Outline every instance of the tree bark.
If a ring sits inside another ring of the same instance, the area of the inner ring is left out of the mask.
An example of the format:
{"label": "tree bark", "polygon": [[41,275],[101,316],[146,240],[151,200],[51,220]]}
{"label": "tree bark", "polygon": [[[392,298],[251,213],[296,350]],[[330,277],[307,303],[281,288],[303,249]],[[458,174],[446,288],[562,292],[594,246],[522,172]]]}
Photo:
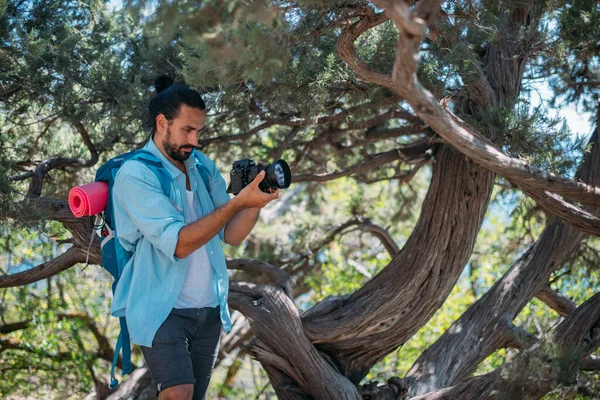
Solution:
{"label": "tree bark", "polygon": [[[505,347],[513,340],[513,328],[512,321],[529,301],[545,289],[550,275],[568,259],[584,237],[583,233],[560,221],[556,220],[545,228],[541,235],[525,254],[516,262],[494,286],[491,290],[475,303],[431,346],[420,356],[406,376],[410,396],[415,396],[452,385],[464,379],[488,356],[498,349]],[[600,185],[600,127],[590,138],[591,150],[585,156],[577,176],[590,185]],[[593,212],[598,212],[597,208],[587,207]]]}
{"label": "tree bark", "polygon": [[423,205],[421,215],[413,232],[403,249],[380,273],[331,312],[319,315],[309,315],[303,319],[304,327],[312,342],[331,357],[344,375],[357,384],[372,366],[394,349],[400,346],[425,324],[446,299],[470,256],[488,204],[493,184],[494,175],[475,166],[459,153],[448,146],[442,146],[436,156],[431,184]]}
{"label": "tree bark", "polygon": [[21,286],[41,280],[55,275],[73,266],[78,263],[85,261],[85,256],[79,251],[73,247],[61,255],[47,262],[45,262],[33,268],[19,273],[0,276],[0,288]]}
{"label": "tree bark", "polygon": [[100,398],[97,394],[92,394],[93,397],[88,400],[103,400],[104,398],[107,400],[156,400],[157,398],[156,392],[152,378],[148,369],[144,367],[136,369],[130,374],[128,378],[121,383],[116,390],[107,397]]}
{"label": "tree bark", "polygon": [[572,300],[555,290],[548,286],[543,289],[536,294],[537,298],[542,301],[551,308],[555,310],[558,314],[564,317],[568,316],[575,310],[577,306]]}
{"label": "tree bark", "polygon": [[[346,299],[339,299],[324,311],[306,313],[303,319],[304,332],[288,332],[283,322],[272,335],[257,335],[262,345],[249,349],[265,365],[275,366],[298,383],[301,389],[305,390],[308,377],[299,376],[298,369],[315,368],[299,361],[300,351],[285,352],[266,350],[276,346],[272,342],[285,335],[289,341],[300,341],[305,331],[312,343],[332,360],[336,368],[353,383],[358,383],[373,365],[394,349],[401,345],[426,323],[446,299],[470,256],[488,204],[493,184],[494,174],[475,166],[457,151],[447,146],[441,146],[436,156],[430,187],[422,208],[422,212],[413,233],[405,246],[389,265],[362,288]],[[238,298],[236,302],[239,310],[247,316],[255,331],[269,322],[262,319],[271,318],[274,312],[260,314],[240,305],[253,300]],[[374,17],[373,24],[381,23],[382,18]],[[320,384],[310,381],[309,387]],[[278,357],[269,358],[274,351]],[[313,390],[304,392],[314,396]]]}
{"label": "tree bark", "polygon": [[[250,285],[233,287],[230,302],[231,306],[237,309],[247,317],[257,337],[244,350],[259,360],[268,370],[274,379],[273,386],[279,397],[283,399],[292,398],[296,399],[310,397],[317,399],[359,399],[360,397],[356,388],[348,379],[343,376],[317,351],[304,332],[297,309],[291,299],[281,288],[269,286],[254,287]],[[294,382],[293,386],[285,376],[291,378]],[[302,390],[296,390],[296,386]]]}
{"label": "tree bark", "polygon": [[600,346],[600,292],[592,297],[577,309],[555,329],[550,339],[538,343],[519,355],[511,362],[488,374],[476,377],[455,386],[411,398],[411,400],[490,400],[494,399],[501,400],[517,399],[530,400],[538,399],[560,384],[569,385],[576,381],[581,360]]}

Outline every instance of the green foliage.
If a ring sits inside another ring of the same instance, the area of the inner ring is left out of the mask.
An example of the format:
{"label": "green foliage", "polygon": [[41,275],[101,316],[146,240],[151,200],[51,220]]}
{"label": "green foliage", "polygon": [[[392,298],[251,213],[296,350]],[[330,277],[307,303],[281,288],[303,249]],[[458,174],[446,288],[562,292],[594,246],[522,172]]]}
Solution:
{"label": "green foliage", "polygon": [[[59,275],[30,285],[2,290],[1,294],[0,321],[4,324],[18,322],[28,322],[28,329],[20,329],[0,338],[9,340],[16,348],[4,351],[0,364],[3,378],[0,383],[0,396],[6,398],[16,394],[38,398],[79,398],[89,392],[94,385],[95,374],[105,375],[110,363],[106,360],[99,360],[97,356],[99,345],[86,319],[78,316],[89,316],[101,334],[113,341],[118,333],[108,315],[110,300],[110,282],[106,273],[96,266],[72,268]],[[52,221],[43,231],[13,228],[2,235],[0,242],[4,251],[0,259],[4,272],[13,273],[26,269],[33,263],[49,261],[65,250],[68,245],[57,246],[55,240],[65,239],[67,235],[62,225]]]}
{"label": "green foliage", "polygon": [[[52,156],[66,155],[73,157],[90,158],[89,150],[83,143],[75,125],[80,122],[86,129],[91,141],[99,152],[109,150],[119,142],[126,143],[147,135],[143,123],[145,116],[144,100],[149,94],[145,86],[155,77],[160,66],[150,69],[150,59],[143,62],[138,58],[145,49],[143,36],[123,16],[107,14],[102,1],[82,2],[68,2],[37,1],[29,2],[8,3],[0,20],[3,35],[0,44],[0,83],[7,94],[3,97],[0,135],[2,139],[1,165],[9,167],[9,175],[17,175],[28,169],[22,165],[23,161]],[[45,186],[49,193],[79,183],[71,170],[69,174],[54,174],[55,185]],[[169,53],[153,50],[156,57]],[[79,177],[89,181],[89,175]]]}
{"label": "green foliage", "polygon": [[359,38],[355,43],[356,50],[361,59],[366,60],[369,67],[373,70],[383,73],[390,74],[392,70],[395,59],[395,51],[389,51],[395,49],[398,33],[392,21],[388,21],[368,31]]}
{"label": "green foliage", "polygon": [[[0,9],[0,212],[3,249],[0,264],[3,273],[16,273],[57,257],[69,247],[70,235],[58,222],[44,223],[44,215],[26,203],[21,205],[29,180],[11,182],[10,177],[21,175],[43,160],[52,157],[79,157],[89,160],[90,152],[76,128],[79,122],[85,129],[101,160],[136,145],[135,141],[148,138],[144,123],[148,85],[159,72],[165,72],[163,64],[168,62],[167,53],[152,49],[152,57],[141,59],[150,53],[138,28],[121,15],[108,15],[103,1],[76,2],[32,1],[28,2],[1,2]],[[0,337],[13,343],[16,348],[2,349],[0,397],[31,396],[38,398],[81,398],[93,388],[95,380],[106,380],[110,362],[97,357],[100,346],[87,321],[92,321],[113,347],[117,334],[117,322],[108,316],[111,294],[109,281],[99,268],[77,266],[55,277],[30,285],[1,291],[0,325],[29,320],[29,326]],[[83,171],[68,167],[53,171],[45,180],[42,195],[65,199],[71,186],[92,181],[95,170],[90,168]],[[86,318],[73,318],[81,312]]]}
{"label": "green foliage", "polygon": [[559,107],[565,102],[572,102],[580,106],[583,110],[591,112],[595,115],[599,98],[597,81],[600,76],[600,61],[598,49],[598,44],[600,37],[597,27],[597,22],[600,17],[600,10],[597,2],[586,0],[578,0],[561,6],[557,11],[557,24],[553,33],[560,39],[548,50],[549,56],[547,62],[541,69],[545,74],[552,70],[549,83],[556,95],[553,100],[554,106]]}
{"label": "green foliage", "polygon": [[597,27],[597,23],[600,18],[600,11],[598,8],[597,2],[589,0],[578,0],[571,2],[562,9],[560,13],[559,20],[560,28],[565,37],[565,45],[569,48],[578,53],[577,56],[585,61],[589,60],[598,56],[597,45],[599,36]]}
{"label": "green foliage", "polygon": [[[205,139],[233,135],[233,139],[201,144],[225,176],[232,161],[242,158],[270,161],[284,140],[291,139],[281,157],[291,162],[294,174],[325,174],[351,167],[380,154],[430,136],[429,130],[377,141],[366,139],[375,131],[412,127],[412,121],[394,117],[369,126],[373,119],[395,109],[408,110],[406,103],[388,90],[361,81],[337,55],[336,44],[342,29],[356,20],[355,13],[370,4],[364,1],[302,2],[261,1],[125,1],[125,12],[107,13],[104,1],[0,1],[0,216],[3,272],[13,273],[56,257],[68,248],[69,233],[56,222],[47,223],[34,211],[16,203],[24,198],[29,180],[16,181],[9,178],[31,171],[40,161],[54,156],[90,158],[90,152],[75,124],[84,125],[101,161],[144,144],[148,137],[147,102],[154,93],[151,85],[154,77],[165,72],[200,90],[210,106]],[[332,237],[327,237],[343,223],[354,219],[367,220],[386,229],[402,248],[418,218],[432,170],[425,165],[408,184],[390,178],[409,167],[400,161],[324,183],[297,183],[283,194],[280,204],[263,211],[262,220],[243,247],[226,249],[227,256],[260,258],[295,272],[301,292],[297,306],[304,311],[326,297],[350,294],[387,266],[391,258],[379,241],[352,226]],[[30,327],[1,336],[20,342],[22,348],[3,351],[0,363],[0,397],[81,398],[108,375],[109,362],[96,356],[99,344],[86,319],[64,316],[85,313],[112,345],[117,331],[116,320],[108,316],[111,283],[97,267],[78,265],[51,279],[23,287],[0,290],[0,323],[30,320]],[[497,187],[469,263],[441,310],[403,346],[376,365],[365,379],[369,380],[405,374],[419,355],[428,347],[475,301],[485,293],[539,235],[547,220],[539,208],[515,189]],[[598,5],[590,0],[569,3],[551,2],[538,5],[543,27],[532,31],[521,27],[512,38],[528,42],[527,79],[543,76],[556,94],[555,107],[578,101],[586,111],[597,109],[597,86],[588,83],[598,80]],[[507,17],[524,5],[521,1],[443,2],[445,15],[421,46],[418,78],[437,98],[481,95],[473,89],[481,80],[481,60],[490,46],[505,43]],[[518,97],[489,108],[470,110],[464,120],[502,145],[503,150],[537,168],[571,176],[583,152],[581,138],[574,138],[562,121],[550,118],[544,106],[533,107],[526,81]],[[551,277],[553,286],[579,304],[598,290],[600,242],[587,238],[579,253]],[[390,74],[394,63],[397,31],[389,21],[364,33],[354,44],[358,55],[372,70]],[[98,164],[88,168],[66,167],[52,171],[45,179],[43,195],[65,199],[71,186],[91,181]],[[240,380],[227,392],[230,398],[271,396],[267,378],[255,362],[246,362]],[[515,323],[537,336],[545,334],[558,322],[557,314],[535,299],[518,316]],[[476,374],[492,371],[514,357],[517,351],[502,349],[480,364]],[[210,394],[217,396],[224,373],[217,370]],[[266,122],[282,120],[255,134],[239,137]],[[547,398],[559,398],[573,388],[564,386]],[[596,374],[587,374],[585,383],[594,390]],[[330,123],[316,123],[321,118],[342,116]]]}
{"label": "green foliage", "polygon": [[586,138],[574,138],[565,123],[559,119],[548,118],[547,114],[539,106],[530,111],[529,105],[523,104],[516,111],[508,128],[509,144],[507,148],[507,153],[525,160],[533,167],[563,175],[573,173],[580,160],[578,155],[582,154]]}

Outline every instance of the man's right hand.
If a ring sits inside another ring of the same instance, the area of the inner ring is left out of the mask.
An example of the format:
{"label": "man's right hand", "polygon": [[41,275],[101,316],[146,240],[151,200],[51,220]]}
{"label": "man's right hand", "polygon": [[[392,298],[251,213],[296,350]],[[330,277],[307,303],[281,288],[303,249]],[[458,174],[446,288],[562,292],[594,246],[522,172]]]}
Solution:
{"label": "man's right hand", "polygon": [[265,176],[265,171],[263,170],[257,175],[255,179],[242,190],[232,201],[237,202],[239,207],[244,208],[262,208],[272,201],[279,198],[280,189],[276,189],[271,193],[264,193],[259,187],[260,181],[261,183]]}

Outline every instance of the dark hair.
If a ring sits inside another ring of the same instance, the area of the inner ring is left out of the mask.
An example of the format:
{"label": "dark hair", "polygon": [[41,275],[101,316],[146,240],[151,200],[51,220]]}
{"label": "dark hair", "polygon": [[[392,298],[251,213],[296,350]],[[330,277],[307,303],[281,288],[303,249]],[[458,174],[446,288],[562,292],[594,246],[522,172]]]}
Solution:
{"label": "dark hair", "polygon": [[152,138],[156,131],[156,119],[159,114],[163,114],[169,122],[177,117],[181,105],[184,104],[190,107],[205,110],[206,108],[205,104],[199,93],[180,83],[176,83],[169,77],[164,75],[155,79],[154,84],[157,94],[150,102],[149,107],[149,115],[152,126]]}

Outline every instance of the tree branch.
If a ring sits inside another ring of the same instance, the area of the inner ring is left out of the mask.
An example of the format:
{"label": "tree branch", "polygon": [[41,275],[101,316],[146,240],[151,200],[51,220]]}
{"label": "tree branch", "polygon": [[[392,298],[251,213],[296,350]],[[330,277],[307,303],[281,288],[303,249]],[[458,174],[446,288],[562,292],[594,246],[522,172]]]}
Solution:
{"label": "tree branch", "polygon": [[[442,137],[468,157],[478,164],[510,180],[525,189],[538,192],[549,191],[574,201],[592,205],[600,203],[600,187],[589,185],[582,182],[568,180],[549,172],[543,171],[529,165],[525,162],[508,156],[503,153],[492,143],[468,127],[448,109],[448,99],[443,99],[442,104],[448,117],[444,117],[442,108],[438,109],[431,102],[427,101],[427,105],[422,104],[422,110],[428,112],[428,116],[417,114],[435,130]],[[419,93],[421,101],[431,100],[427,93]]]}
{"label": "tree branch", "polygon": [[239,270],[251,273],[251,274],[260,273],[266,276],[274,283],[283,289],[288,296],[293,300],[293,290],[295,283],[294,279],[285,271],[263,261],[250,259],[229,259],[227,262],[227,269]]}
{"label": "tree branch", "polygon": [[[269,118],[265,116],[261,116],[262,123],[246,132],[241,134],[218,136],[200,140],[198,146],[203,148],[211,144],[227,143],[233,141],[247,140],[259,132],[272,126],[285,126],[295,128],[301,128],[309,126],[323,125],[329,123],[342,121],[357,110],[362,110],[381,106],[382,103],[389,104],[391,99],[384,98],[383,100],[368,102],[351,107],[333,114],[319,116],[315,118],[300,118],[295,115],[275,118]],[[413,115],[402,110],[389,113],[389,119],[395,115],[404,116],[411,119],[415,118]],[[391,103],[395,106],[397,104]]]}
{"label": "tree branch", "polygon": [[585,371],[596,371],[600,370],[600,357],[598,356],[590,356],[584,359],[583,359],[580,365],[581,369]]}
{"label": "tree branch", "polygon": [[[359,395],[355,386],[342,375],[337,372],[332,366],[316,349],[307,338],[299,318],[298,311],[293,302],[283,290],[275,287],[255,286],[251,288],[251,297],[233,290],[230,299],[230,303],[246,316],[251,325],[256,337],[251,344],[242,348],[254,356],[266,366],[274,366],[293,379],[296,384],[307,394],[314,398],[341,399],[360,399]],[[274,389],[278,392],[285,389],[275,383]],[[262,291],[262,295],[258,300],[252,297]],[[294,360],[293,364],[286,359],[293,354]]]}
{"label": "tree branch", "polygon": [[12,338],[0,338],[0,354],[7,350],[19,350],[27,352],[33,354],[52,359],[58,361],[64,361],[71,360],[72,356],[71,352],[52,353],[41,350],[29,344],[21,342],[20,340]]}
{"label": "tree branch", "polygon": [[523,191],[527,194],[539,205],[545,210],[584,232],[596,236],[600,236],[600,218],[573,205],[565,201],[557,195],[546,191],[540,192],[530,188],[528,185],[520,184]]}
{"label": "tree branch", "polygon": [[[59,321],[62,320],[78,320],[84,323],[96,340],[98,344],[98,357],[112,363],[114,355],[114,353],[108,339],[100,331],[94,320],[86,313],[68,313],[70,314],[61,313],[57,315]],[[122,361],[120,356],[117,365],[120,369]]]}
{"label": "tree branch", "polygon": [[225,143],[238,140],[247,140],[253,136],[261,131],[277,124],[275,120],[269,120],[271,121],[264,122],[252,129],[242,134],[220,136],[199,140],[198,147],[203,148],[210,144],[214,144]]}
{"label": "tree branch", "polygon": [[367,178],[366,179],[361,176],[357,176],[357,180],[363,183],[368,184],[372,184],[377,182],[386,181],[391,181],[395,180],[401,183],[406,183],[411,181],[415,177],[417,173],[427,162],[424,160],[417,163],[413,168],[408,170],[404,170],[393,175],[388,177],[379,178],[375,178],[371,179]]}
{"label": "tree branch", "polygon": [[98,151],[95,146],[92,142],[89,133],[80,121],[74,121],[74,125],[81,137],[83,142],[86,146],[90,152],[91,156],[90,163],[92,163],[90,166],[95,164],[98,159]]}
{"label": "tree branch", "polygon": [[536,296],[539,299],[551,308],[558,312],[559,315],[566,317],[570,315],[578,306],[570,299],[559,292],[548,286],[538,292]]}
{"label": "tree branch", "polygon": [[360,142],[375,142],[387,139],[396,138],[402,136],[406,136],[415,135],[427,132],[428,128],[429,127],[421,125],[422,126],[406,126],[398,128],[388,129],[372,130],[368,130],[365,134],[364,140]]}
{"label": "tree branch", "polygon": [[487,400],[512,398],[519,399],[538,399],[560,384],[572,384],[575,380],[582,359],[586,357],[600,345],[600,293],[592,297],[579,307],[556,328],[548,340],[541,341],[519,355],[511,362],[486,375],[475,377],[453,387],[427,393],[421,396],[411,398],[411,400],[446,400],[450,399],[461,400]]}
{"label": "tree branch", "polygon": [[[395,256],[399,250],[397,245],[387,229],[373,223],[369,218],[358,217],[349,220],[333,229],[327,232],[327,235],[315,244],[311,245],[307,253],[302,255],[296,256],[290,259],[283,260],[287,264],[298,264],[310,256],[315,254],[326,245],[330,243],[339,235],[344,235],[349,227],[356,227],[362,231],[371,233],[380,240],[392,258]],[[320,302],[308,311],[312,312],[313,309],[323,302]],[[305,313],[304,316],[309,315]]]}
{"label": "tree branch", "polygon": [[526,330],[522,328],[512,324],[513,323],[507,320],[507,324],[509,332],[507,339],[506,347],[518,349],[524,349],[528,348],[538,341],[537,337]]}
{"label": "tree branch", "polygon": [[85,262],[85,257],[76,247],[71,247],[64,253],[54,259],[22,272],[10,275],[4,275],[0,276],[0,288],[21,286],[35,282],[39,280],[44,279],[57,274],[81,262]]}
{"label": "tree branch", "polygon": [[32,178],[27,195],[29,197],[39,197],[42,191],[43,181],[47,173],[52,170],[57,168],[72,167],[77,167],[84,168],[92,166],[96,164],[99,158],[99,154],[91,141],[87,131],[80,122],[75,122],[75,127],[81,136],[83,141],[86,146],[90,150],[91,156],[89,160],[82,158],[52,157],[41,162],[37,167],[35,171],[19,176],[11,178],[11,180],[17,181],[25,179],[25,176]]}
{"label": "tree branch", "polygon": [[285,150],[287,149],[294,138],[300,131],[301,130],[297,127],[293,127],[288,133],[285,137],[284,139],[279,145],[273,152],[271,157],[274,161],[280,159]]}
{"label": "tree branch", "polygon": [[592,87],[599,86],[600,86],[600,81],[596,80],[587,80],[589,81],[577,82],[573,82],[568,84],[569,87],[590,86]]}
{"label": "tree branch", "polygon": [[261,298],[266,290],[269,288],[269,285],[251,283],[247,282],[231,280],[230,282],[230,291],[244,295],[255,300]]}
{"label": "tree branch", "polygon": [[[0,218],[10,218],[28,223],[35,223],[45,219],[56,221],[62,223],[66,229],[70,231],[73,236],[71,240],[73,245],[71,248],[75,252],[81,253],[83,260],[77,262],[85,262],[87,257],[90,264],[101,265],[102,261],[100,247],[100,239],[93,228],[93,224],[90,218],[78,218],[73,215],[70,209],[67,201],[52,198],[42,197],[34,197],[18,203],[11,209],[3,213],[0,210]],[[0,288],[3,280],[0,276]],[[90,247],[90,239],[92,239],[92,243]]]}
{"label": "tree branch", "polygon": [[374,25],[372,19],[364,18],[345,31],[338,41],[338,54],[351,68],[365,80],[390,88],[407,100],[419,117],[449,143],[478,164],[509,179],[520,186],[527,185],[533,189],[550,191],[572,200],[588,204],[600,204],[600,188],[569,180],[534,168],[522,161],[506,156],[491,143],[462,124],[447,108],[447,101],[443,102],[445,109],[440,106],[432,94],[420,84],[416,75],[418,55],[421,41],[426,30],[428,20],[432,18],[439,7],[439,0],[419,2],[412,13],[407,3],[400,1],[395,2],[379,0],[375,4],[385,9],[385,14],[396,23],[400,31],[393,74],[393,78],[373,73],[358,59],[353,47],[354,40],[362,33]]}
{"label": "tree branch", "polygon": [[227,370],[227,373],[220,387],[218,398],[226,398],[227,391],[229,391],[233,385],[235,381],[237,375],[244,361],[246,354],[242,353],[232,361],[232,363]]}
{"label": "tree branch", "polygon": [[133,398],[146,399],[156,399],[156,392],[154,389],[153,381],[149,370],[145,367],[134,370],[129,377],[122,382],[113,393],[111,393],[105,400],[129,400],[132,399],[132,393],[138,396]]}
{"label": "tree branch", "polygon": [[[342,372],[357,384],[372,366],[391,351],[401,345],[425,324],[446,299],[470,255],[488,203],[495,175],[472,165],[461,154],[442,144],[436,154],[430,186],[421,210],[421,214],[412,234],[404,247],[381,272],[346,300],[342,301],[329,312],[303,317],[306,332],[314,343],[332,357]],[[384,303],[376,299],[386,298]]]}
{"label": "tree branch", "polygon": [[367,65],[359,59],[358,55],[354,47],[354,43],[357,38],[365,32],[374,27],[388,21],[388,17],[384,13],[376,14],[371,9],[369,14],[362,18],[357,22],[343,30],[337,41],[336,48],[337,53],[343,61],[362,78],[367,81],[391,89],[395,87],[391,77],[387,75],[371,71]]}
{"label": "tree branch", "polygon": [[390,234],[388,230],[371,222],[369,219],[366,219],[358,226],[362,231],[370,233],[379,239],[386,249],[391,257],[395,257],[399,252],[400,250],[397,244]]}
{"label": "tree branch", "polygon": [[0,327],[0,334],[6,334],[20,330],[27,329],[31,324],[31,319],[26,320],[13,323],[2,325]]}
{"label": "tree branch", "polygon": [[19,92],[23,89],[23,85],[20,83],[21,79],[18,79],[18,82],[10,86],[5,88],[3,85],[0,85],[0,101],[5,102],[13,95]]}
{"label": "tree branch", "polygon": [[293,177],[293,182],[324,182],[359,173],[368,171],[397,160],[401,160],[408,163],[421,161],[426,155],[426,151],[432,147],[428,140],[423,140],[397,149],[378,154],[367,160],[360,163],[334,172],[323,174],[300,174]]}

